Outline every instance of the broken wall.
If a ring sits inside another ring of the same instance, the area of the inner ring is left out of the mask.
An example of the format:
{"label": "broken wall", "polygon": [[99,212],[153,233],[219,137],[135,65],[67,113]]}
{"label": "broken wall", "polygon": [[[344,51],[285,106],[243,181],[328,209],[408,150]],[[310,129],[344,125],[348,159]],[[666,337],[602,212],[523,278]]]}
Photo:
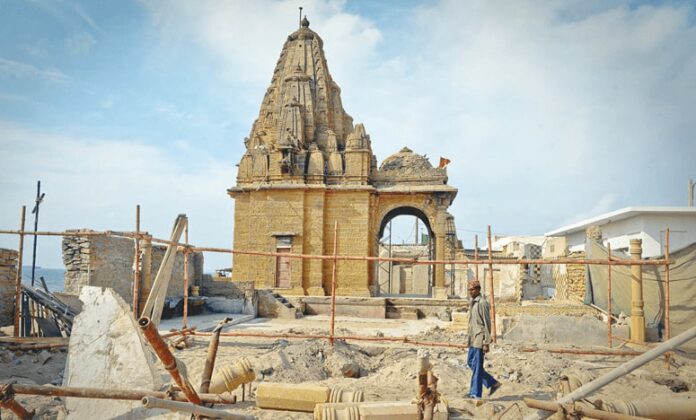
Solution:
{"label": "broken wall", "polygon": [[[84,286],[110,287],[127,302],[132,302],[132,293],[134,273],[133,269],[135,252],[133,240],[128,238],[92,236],[94,237],[64,237],[62,244],[63,258],[66,271],[64,278],[64,289],[66,293],[78,295]],[[182,252],[177,252],[172,277],[167,290],[167,296],[183,296],[184,267],[184,256]],[[203,270],[203,257],[201,253],[190,253],[189,258],[189,281],[191,285],[200,284]],[[151,269],[153,282],[166,251],[166,247],[153,244]]]}
{"label": "broken wall", "polygon": [[16,287],[17,263],[18,256],[17,251],[9,249],[0,249],[0,326],[13,325],[14,321],[14,303]]}

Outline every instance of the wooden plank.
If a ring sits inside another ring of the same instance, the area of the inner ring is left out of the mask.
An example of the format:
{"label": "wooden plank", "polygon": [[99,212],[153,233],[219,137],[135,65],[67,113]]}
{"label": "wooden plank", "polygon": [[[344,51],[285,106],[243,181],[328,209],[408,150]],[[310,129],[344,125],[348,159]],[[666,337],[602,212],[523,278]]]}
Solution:
{"label": "wooden plank", "polygon": [[[154,281],[147,300],[140,316],[149,316],[154,325],[158,328],[160,321],[163,307],[169,282],[170,282],[178,246],[174,245],[170,243],[167,247],[166,251]],[[179,240],[187,223],[187,218],[185,214],[178,215],[169,241],[176,244]]]}
{"label": "wooden plank", "polygon": [[0,337],[0,344],[6,344],[4,343],[15,344],[66,344],[70,341],[68,337]]}

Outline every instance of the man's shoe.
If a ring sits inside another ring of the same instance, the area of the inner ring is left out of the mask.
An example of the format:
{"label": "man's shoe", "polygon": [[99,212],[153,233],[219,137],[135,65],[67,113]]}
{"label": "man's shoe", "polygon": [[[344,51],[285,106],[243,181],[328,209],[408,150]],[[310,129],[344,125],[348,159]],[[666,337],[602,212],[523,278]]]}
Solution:
{"label": "man's shoe", "polygon": [[502,387],[502,383],[498,382],[496,384],[491,387],[489,392],[489,396],[492,396],[496,391]]}

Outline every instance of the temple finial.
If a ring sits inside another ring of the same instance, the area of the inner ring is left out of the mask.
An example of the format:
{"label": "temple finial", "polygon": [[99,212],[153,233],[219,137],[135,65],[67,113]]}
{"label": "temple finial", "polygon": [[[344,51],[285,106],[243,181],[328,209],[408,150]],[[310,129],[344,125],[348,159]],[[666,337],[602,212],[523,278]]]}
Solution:
{"label": "temple finial", "polygon": [[301,5],[299,8],[299,26],[301,29],[302,25],[302,12],[303,8]]}

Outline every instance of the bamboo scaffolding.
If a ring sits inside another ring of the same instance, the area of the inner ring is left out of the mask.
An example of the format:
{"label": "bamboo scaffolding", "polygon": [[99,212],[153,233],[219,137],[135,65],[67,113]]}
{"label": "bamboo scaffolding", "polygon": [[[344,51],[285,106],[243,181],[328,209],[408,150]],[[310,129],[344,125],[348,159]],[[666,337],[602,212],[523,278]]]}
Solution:
{"label": "bamboo scaffolding", "polygon": [[186,402],[172,401],[148,396],[141,399],[144,408],[157,408],[166,409],[172,411],[191,413],[194,417],[199,418],[204,417],[220,419],[243,420],[251,420],[253,417],[242,415],[233,414],[222,410],[214,409]]}
{"label": "bamboo scaffolding", "polygon": [[589,417],[601,420],[651,420],[643,417],[638,417],[624,414],[608,412],[601,410],[578,406],[571,406],[567,407],[552,401],[546,401],[524,398],[524,402],[528,407],[551,412],[567,412],[574,413],[582,417]]}
{"label": "bamboo scaffolding", "polygon": [[[490,306],[491,330],[491,334],[493,343],[497,343],[496,318],[495,298],[494,293],[493,265],[491,262],[489,265],[489,282],[490,292],[489,290],[490,298]],[[491,228],[489,224],[487,227],[488,253],[489,261],[492,261],[492,249]]]}
{"label": "bamboo scaffolding", "polygon": [[667,227],[665,234],[665,259],[667,262],[665,265],[665,329],[665,340],[669,340],[671,336],[670,335],[670,271],[669,264],[670,258],[669,259],[670,246],[670,231]]}
{"label": "bamboo scaffolding", "polygon": [[[167,392],[147,390],[132,390],[91,388],[75,387],[59,387],[42,385],[0,384],[0,388],[7,385],[13,394],[22,395],[31,395],[57,397],[91,398],[100,399],[131,400],[140,400],[144,397],[149,396],[153,396],[159,398],[173,399],[179,401],[187,402],[188,400],[182,392],[178,391]],[[221,395],[213,394],[201,394],[200,397],[203,403],[211,404],[235,404],[236,399],[233,395],[231,398],[226,398]]]}
{"label": "bamboo scaffolding", "polygon": [[12,391],[11,385],[7,384],[2,384],[0,387],[0,408],[6,408],[13,412],[17,416],[21,419],[32,419],[34,416],[34,410],[28,411],[20,404],[14,399],[14,394]]}
{"label": "bamboo scaffolding", "polygon": [[185,329],[187,326],[188,308],[189,286],[189,254],[190,250],[188,244],[189,244],[188,229],[189,226],[188,219],[186,219],[186,223],[184,228],[185,244],[187,245],[184,251],[184,295],[183,308],[182,329]]}
{"label": "bamboo scaffolding", "polygon": [[139,304],[140,282],[140,238],[139,240],[140,232],[140,205],[136,205],[136,236],[134,240],[135,245],[134,266],[134,271],[133,269],[134,276],[132,298],[132,305],[133,315],[136,320],[139,316],[139,310],[138,308]]}
{"label": "bamboo scaffolding", "polygon": [[608,260],[610,263],[608,266],[608,284],[607,307],[607,316],[608,338],[608,347],[611,348],[613,347],[612,336],[612,329],[611,325],[612,321],[612,304],[611,300],[612,290],[612,274],[611,261],[612,261],[611,254],[611,244],[609,243],[607,244],[608,256]]}
{"label": "bamboo scaffolding", "polygon": [[333,254],[332,271],[332,288],[331,309],[330,332],[330,337],[329,341],[332,348],[334,345],[335,323],[335,313],[336,291],[337,257],[337,241],[338,223],[339,222],[335,221],[334,232]]}
{"label": "bamboo scaffolding", "polygon": [[[20,233],[19,236],[18,255],[16,275],[15,305],[14,328],[14,337],[20,337],[20,317],[22,290],[21,284],[22,278],[23,254],[24,234]],[[26,206],[22,206],[21,210],[20,227],[20,231],[24,231],[25,226]]]}
{"label": "bamboo scaffolding", "polygon": [[[423,265],[443,264],[472,265],[521,265],[525,264],[548,265],[564,264],[569,265],[601,265],[628,266],[661,266],[675,263],[666,259],[644,260],[635,261],[631,260],[615,259],[610,262],[605,259],[580,259],[568,258],[546,259],[483,259],[477,260],[473,259],[459,260],[420,260],[413,258],[391,258],[367,256],[339,255],[335,258],[339,261],[363,261],[396,262]],[[156,238],[151,236],[146,232],[142,232],[138,235],[142,238],[147,237],[154,243],[168,244],[175,245],[183,249],[188,248],[190,252],[208,252],[263,256],[271,257],[282,256],[290,258],[331,260],[335,257],[331,255],[285,253],[239,250],[229,248],[207,247],[197,247],[193,245]],[[100,232],[55,232],[15,230],[0,230],[0,234],[60,236],[76,237],[87,236],[103,236],[122,237],[134,239],[138,236],[133,232],[106,231]]]}

